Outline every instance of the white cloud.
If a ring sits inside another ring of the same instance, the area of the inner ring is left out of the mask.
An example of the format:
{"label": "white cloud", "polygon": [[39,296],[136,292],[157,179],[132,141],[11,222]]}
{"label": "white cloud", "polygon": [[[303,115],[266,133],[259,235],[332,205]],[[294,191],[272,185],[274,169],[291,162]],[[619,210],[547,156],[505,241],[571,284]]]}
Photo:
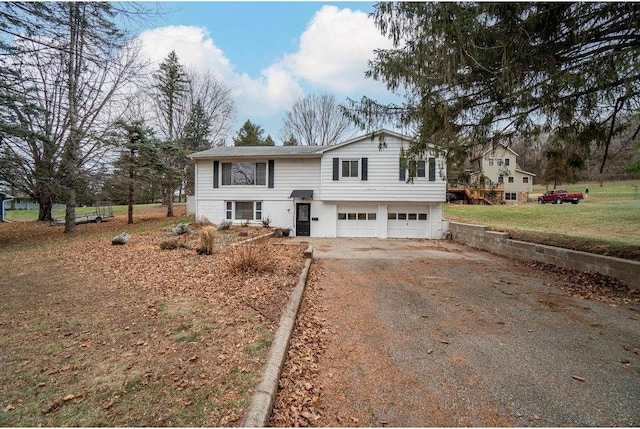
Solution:
{"label": "white cloud", "polygon": [[289,72],[278,65],[271,65],[262,70],[261,76],[254,78],[244,73],[239,73],[234,69],[222,50],[216,46],[206,29],[192,26],[169,26],[145,31],[139,37],[143,46],[143,53],[155,64],[162,62],[171,51],[175,50],[181,63],[188,68],[192,68],[198,71],[210,71],[230,88],[243,121],[249,116],[259,118],[266,117],[282,109],[288,108],[302,93],[301,87]]}
{"label": "white cloud", "polygon": [[373,20],[364,12],[347,9],[339,9],[335,6],[325,5],[317,12],[301,36],[299,49],[296,53],[286,55],[281,63],[297,77],[308,81],[316,86],[340,93],[351,94],[368,90],[380,91],[384,86],[364,77],[364,73],[368,67],[367,61],[374,58],[373,49],[392,48],[392,42],[383,36],[375,26]]}

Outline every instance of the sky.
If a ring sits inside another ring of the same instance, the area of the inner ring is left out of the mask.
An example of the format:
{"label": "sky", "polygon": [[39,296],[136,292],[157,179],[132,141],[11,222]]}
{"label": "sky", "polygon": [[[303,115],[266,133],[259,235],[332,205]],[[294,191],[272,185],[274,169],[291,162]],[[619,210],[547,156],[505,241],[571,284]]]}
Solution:
{"label": "sky", "polygon": [[387,102],[395,99],[385,88],[383,83],[364,78],[368,60],[373,59],[373,49],[392,48],[391,41],[381,35],[369,15],[373,10],[373,2],[265,2],[167,2],[159,4],[163,13],[144,26],[138,36],[143,46],[143,53],[154,63],[158,64],[174,49],[182,65],[202,72],[209,71],[230,89],[238,113],[227,140],[227,144],[246,120],[259,125],[280,145],[281,132],[283,116],[299,98],[314,94],[334,94],[340,104],[348,98],[359,99],[364,95]]}

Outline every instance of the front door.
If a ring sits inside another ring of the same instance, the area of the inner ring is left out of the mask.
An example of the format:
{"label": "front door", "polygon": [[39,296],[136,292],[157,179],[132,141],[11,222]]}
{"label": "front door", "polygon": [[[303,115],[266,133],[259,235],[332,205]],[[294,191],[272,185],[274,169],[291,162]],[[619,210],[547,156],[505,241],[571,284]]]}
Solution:
{"label": "front door", "polygon": [[296,206],[296,236],[310,236],[310,208],[311,204],[305,203],[297,203]]}

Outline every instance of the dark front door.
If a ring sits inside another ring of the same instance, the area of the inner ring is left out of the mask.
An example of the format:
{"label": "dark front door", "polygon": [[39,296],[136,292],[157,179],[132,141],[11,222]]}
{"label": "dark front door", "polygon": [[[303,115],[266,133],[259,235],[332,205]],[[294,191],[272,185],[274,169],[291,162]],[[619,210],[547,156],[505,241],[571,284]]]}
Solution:
{"label": "dark front door", "polygon": [[297,203],[296,206],[296,236],[310,236],[310,204],[306,203]]}

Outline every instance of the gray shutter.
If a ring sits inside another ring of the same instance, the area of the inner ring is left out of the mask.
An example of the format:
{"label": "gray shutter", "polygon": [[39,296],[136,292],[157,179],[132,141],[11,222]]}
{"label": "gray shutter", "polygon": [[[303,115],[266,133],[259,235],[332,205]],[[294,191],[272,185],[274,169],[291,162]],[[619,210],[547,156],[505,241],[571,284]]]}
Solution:
{"label": "gray shutter", "polygon": [[333,158],[333,179],[334,181],[338,181],[339,179],[339,158]]}
{"label": "gray shutter", "polygon": [[368,180],[368,158],[362,158],[361,160],[362,164],[361,169],[361,180],[365,181]]}
{"label": "gray shutter", "polygon": [[213,161],[213,187],[215,188],[219,188],[219,161]]}
{"label": "gray shutter", "polygon": [[402,181],[406,181],[406,170],[403,166],[402,159],[399,159],[399,180]]}
{"label": "gray shutter", "polygon": [[435,158],[429,158],[428,161],[428,169],[429,169],[428,173],[429,181],[435,181],[436,173],[436,167]]}
{"label": "gray shutter", "polygon": [[274,182],[275,164],[274,160],[268,160],[268,188],[274,188]]}

